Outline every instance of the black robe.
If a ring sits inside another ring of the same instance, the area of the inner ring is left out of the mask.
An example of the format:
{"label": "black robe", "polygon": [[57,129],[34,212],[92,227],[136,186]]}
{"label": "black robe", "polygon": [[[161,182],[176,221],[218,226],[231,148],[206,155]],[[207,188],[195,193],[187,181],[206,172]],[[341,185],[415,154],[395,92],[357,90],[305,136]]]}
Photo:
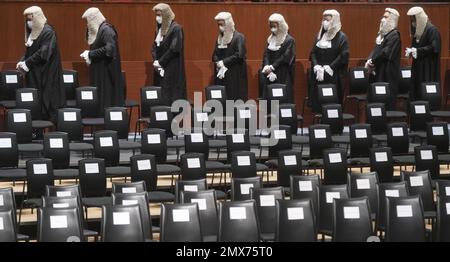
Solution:
{"label": "black robe", "polygon": [[52,26],[45,24],[41,33],[31,46],[26,48],[25,56],[20,61],[24,61],[30,71],[26,74],[26,86],[29,88],[34,88],[38,90],[40,101],[42,105],[41,112],[41,118],[45,120],[50,120],[55,123],[56,121],[57,110],[65,105],[65,92],[63,84],[63,77],[60,52],[57,43],[57,36]]}
{"label": "black robe", "polygon": [[244,35],[236,31],[235,31],[231,41],[226,48],[219,48],[216,40],[214,52],[211,60],[216,63],[222,60],[224,64],[228,69],[223,80],[216,77],[218,69],[215,63],[214,65],[215,69],[214,74],[215,81],[213,82],[217,85],[222,85],[226,87],[227,99],[234,100],[240,99],[246,101],[248,97],[248,86],[246,56],[246,47]]}
{"label": "black robe", "polygon": [[394,29],[384,36],[384,39],[380,45],[376,45],[374,49],[370,54],[369,59],[372,59],[372,62],[375,66],[375,74],[370,77],[371,82],[386,82],[390,84],[391,98],[388,108],[394,108],[395,99],[398,91],[398,87],[400,79],[400,67],[401,47],[401,43],[400,34],[398,30]]}
{"label": "black robe", "polygon": [[437,28],[432,24],[428,22],[422,35],[419,42],[416,42],[415,38],[413,38],[412,43],[412,47],[417,48],[417,59],[412,59],[412,66],[411,70],[412,76],[412,80],[414,84],[414,100],[420,100],[419,93],[421,83],[426,82],[436,82],[440,83],[440,64],[441,42],[441,37],[439,32]]}
{"label": "black robe", "polygon": [[99,105],[99,116],[103,115],[105,108],[115,106],[124,106],[124,88],[122,82],[121,62],[120,57],[117,32],[113,26],[107,22],[103,22],[100,26],[95,41],[90,47],[89,57],[91,61],[89,68],[91,85],[97,87],[98,91]]}
{"label": "black robe", "polygon": [[[158,71],[154,70],[154,86],[162,86],[162,96],[166,104],[170,105],[175,101],[179,99],[186,99],[186,82],[184,58],[184,35],[182,26],[174,22],[172,22],[167,33],[164,37],[162,42],[160,42],[160,46],[157,46],[156,42],[153,43],[152,52],[153,59],[154,61],[158,60],[159,63],[164,70],[164,77],[161,77]],[[158,32],[158,30],[155,35],[155,39]]]}
{"label": "black robe", "polygon": [[[321,112],[321,105],[319,105],[317,99],[318,98],[316,85],[321,84],[331,83],[336,85],[339,100],[341,105],[343,98],[343,79],[347,70],[349,55],[348,41],[346,35],[340,30],[331,41],[331,48],[323,49],[316,46],[316,45],[319,40],[315,40],[310,56],[311,67],[309,77],[309,90],[308,95],[313,112]],[[324,81],[320,82],[316,81],[316,75],[313,69],[315,65],[329,65],[334,72],[332,77],[328,73],[324,72]]]}
{"label": "black robe", "polygon": [[[275,51],[270,50],[266,47],[264,54],[262,67],[259,71],[259,96],[265,99],[266,97],[267,85],[272,83],[276,83],[285,84],[286,86],[288,98],[289,98],[291,102],[294,100],[293,85],[294,85],[295,74],[296,46],[294,38],[288,34],[285,40],[281,45],[279,50]],[[266,74],[262,73],[262,68],[267,65],[272,65],[275,69],[274,73],[276,74],[277,78],[274,82],[270,82]]]}

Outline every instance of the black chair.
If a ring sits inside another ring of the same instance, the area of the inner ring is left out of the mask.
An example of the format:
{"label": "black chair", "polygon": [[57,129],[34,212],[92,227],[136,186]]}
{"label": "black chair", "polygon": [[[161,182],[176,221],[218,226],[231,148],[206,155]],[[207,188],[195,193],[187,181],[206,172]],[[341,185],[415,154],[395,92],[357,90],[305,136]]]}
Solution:
{"label": "black chair", "polygon": [[80,242],[84,241],[82,224],[80,220],[79,212],[79,208],[38,208],[38,227],[37,238],[39,242]]}
{"label": "black chair", "polygon": [[[360,102],[363,102],[367,100],[367,90],[369,86],[369,77],[367,69],[363,67],[355,67],[349,69],[349,94],[347,98],[352,100],[356,100],[358,110],[360,107]],[[358,116],[357,121],[359,121],[359,113]]]}
{"label": "black chair", "polygon": [[432,121],[432,116],[431,116],[429,103],[426,101],[415,101],[410,103],[410,115],[409,124],[411,132],[415,131],[415,135],[421,137],[419,138],[424,138],[427,125],[427,123]]}
{"label": "black chair", "polygon": [[385,134],[386,133],[387,123],[387,119],[386,114],[385,105],[381,103],[369,103],[371,104],[367,104],[366,111],[366,123],[371,124],[372,134],[377,135]]}
{"label": "black chair", "polygon": [[147,189],[146,190],[146,185],[144,181],[137,181],[139,182],[123,183],[118,183],[116,182],[112,183],[112,193],[132,194],[139,193],[146,193]]}
{"label": "black chair", "polygon": [[303,134],[303,118],[302,116],[297,114],[296,104],[290,104],[284,103],[279,105],[279,124],[282,125],[286,125],[290,127],[291,129],[291,133],[293,134],[297,134],[298,132],[298,125],[300,121],[301,127],[301,131]]}
{"label": "black chair", "polygon": [[408,196],[410,197],[391,198],[387,198],[386,228],[385,241],[388,242],[426,242],[426,234],[422,204],[420,196]]}
{"label": "black chair", "polygon": [[11,109],[15,107],[15,103],[16,91],[17,90],[23,87],[23,79],[20,73],[16,70],[8,70],[4,71],[0,71],[0,105],[6,109]]}
{"label": "black chair", "polygon": [[376,218],[376,214],[378,210],[378,194],[377,192],[378,176],[376,172],[369,173],[348,173],[348,183],[349,193],[351,198],[367,197],[369,201],[371,218],[374,219]]}
{"label": "black chair", "polygon": [[205,88],[205,95],[206,101],[208,101],[213,100],[218,101],[223,105],[225,105],[227,98],[226,90],[225,86],[217,85],[213,85]]}
{"label": "black chair", "polygon": [[[427,124],[427,145],[431,145],[435,146],[441,160],[441,154],[448,154],[449,152],[449,140],[448,123],[444,122],[431,122]],[[443,161],[445,161],[449,160],[444,158],[445,160]]]}
{"label": "black chair", "polygon": [[65,90],[66,106],[71,107],[77,106],[76,105],[76,88],[79,88],[78,72],[74,70],[69,70],[65,69],[67,70],[63,70],[63,81]]}
{"label": "black chair", "polygon": [[407,115],[405,112],[396,110],[396,103],[395,105],[397,95],[395,92],[398,90],[391,90],[389,83],[383,82],[375,82],[370,85],[368,92],[368,103],[381,103],[385,104],[387,109],[386,114],[387,119],[406,119]]}
{"label": "black chair", "polygon": [[322,106],[328,104],[340,104],[341,102],[338,95],[336,85],[332,84],[318,84],[317,87],[318,103]]}
{"label": "black chair", "polygon": [[150,119],[150,108],[154,106],[159,106],[164,105],[164,101],[161,94],[161,87],[155,86],[145,86],[140,89],[140,108],[139,117],[136,122],[135,129],[135,133],[134,140],[136,140],[137,133],[141,133],[141,125],[145,123],[149,125]]}
{"label": "black chair", "polygon": [[254,200],[247,200],[249,201],[220,202],[219,207],[219,229],[218,242],[258,242],[260,239],[260,233],[257,216],[255,202]]}
{"label": "black chair", "polygon": [[247,200],[251,199],[250,190],[250,188],[262,188],[262,181],[261,177],[254,176],[256,177],[240,178],[232,178],[231,183],[231,200],[234,201],[238,201]]}
{"label": "black chair", "polygon": [[62,108],[58,110],[58,114],[57,121],[56,130],[60,132],[64,132],[68,134],[70,142],[69,147],[71,151],[80,151],[84,154],[86,152],[93,152],[93,144],[83,141],[84,139],[83,125],[81,119],[81,109],[77,108]]}
{"label": "black chair", "polygon": [[239,104],[235,105],[234,110],[234,119],[233,124],[234,124],[233,128],[235,129],[242,130],[249,130],[249,134],[250,136],[254,136],[256,135],[257,125],[258,113],[257,109],[256,104],[252,104],[249,103],[245,104]]}
{"label": "black chair", "polygon": [[16,135],[15,133],[4,132],[0,132],[0,159],[3,161],[0,161],[0,180],[13,181],[15,184],[15,181],[25,180],[26,176],[26,172],[25,169],[18,169],[19,159],[19,153]]}
{"label": "black chair", "polygon": [[436,223],[433,227],[434,239],[435,241],[446,242],[450,242],[450,185],[450,181],[446,180],[439,180],[436,182],[437,216]]}
{"label": "black chair", "polygon": [[[285,125],[279,125],[279,126],[272,129],[271,132],[271,136],[269,140],[269,158],[277,158],[278,156],[278,152],[282,150],[287,150],[292,149],[292,135],[290,127]],[[263,145],[263,143],[261,140],[261,144]]]}
{"label": "black chair", "polygon": [[139,205],[109,205],[107,206],[102,206],[102,219],[101,223],[102,233],[102,238],[101,238],[103,242],[143,242],[145,238],[141,216],[140,212]]}
{"label": "black chair", "polygon": [[129,134],[129,118],[128,113],[126,107],[111,107],[105,108],[104,125],[105,130],[112,130],[117,131],[117,135],[119,140],[119,148],[125,150],[133,150],[133,154],[135,150],[140,148],[140,143],[128,140]]}
{"label": "black chair", "polygon": [[369,148],[370,170],[371,172],[375,172],[378,174],[378,178],[380,183],[393,182],[394,162],[392,154],[391,148],[385,147],[381,147],[377,148]]}
{"label": "black chair", "polygon": [[197,192],[207,190],[207,183],[205,177],[204,179],[192,180],[177,180],[175,184],[175,200],[176,204],[181,202],[181,192]]}
{"label": "black chair", "polygon": [[207,171],[214,172],[218,171],[220,172],[225,170],[226,166],[222,162],[209,160],[208,161],[209,157],[210,145],[208,136],[203,132],[198,132],[193,130],[193,131],[189,133],[184,135],[185,153],[203,153],[205,162],[205,167]]}
{"label": "black chair", "polygon": [[284,192],[282,187],[271,187],[269,188],[253,188],[250,190],[251,194],[251,198],[255,200],[257,208],[258,219],[260,227],[260,232],[261,240],[266,241],[275,241],[276,223],[276,200],[284,200]]}
{"label": "black chair", "polygon": [[428,170],[424,171],[411,172],[403,171],[402,170],[401,175],[402,181],[406,181],[407,188],[410,195],[420,195],[423,206],[424,217],[433,219],[436,218],[436,206],[434,200],[432,181],[430,176],[430,172]]}
{"label": "black chair", "polygon": [[413,84],[412,80],[411,67],[407,66],[408,67],[402,67],[400,68],[401,74],[400,81],[399,81],[397,98],[402,99],[408,100],[410,97],[410,91],[413,92]]}
{"label": "black chair", "polygon": [[227,157],[228,161],[230,161],[232,156],[232,153],[238,151],[250,151],[250,140],[248,130],[241,129],[237,129],[239,130],[236,130],[232,133],[226,135],[226,139]]}
{"label": "black chair", "polygon": [[397,156],[398,155],[407,155],[409,152],[409,145],[410,147],[408,132],[408,128],[407,123],[403,122],[398,122],[400,123],[390,123],[388,124],[387,133],[387,146],[391,148],[392,153]]}
{"label": "black chair", "polygon": [[333,204],[333,241],[338,242],[366,242],[369,237],[373,235],[372,223],[371,218],[371,213],[369,205],[369,201],[367,197],[360,197],[362,198],[340,199],[336,199]]}
{"label": "black chair", "polygon": [[53,164],[55,178],[64,179],[74,179],[78,178],[78,170],[70,167],[70,154],[68,134],[61,132],[52,132],[44,134],[44,142],[43,140],[44,148],[44,157],[51,159]]}
{"label": "black chair", "polygon": [[194,203],[188,203],[184,204],[162,204],[161,209],[161,227],[160,242],[201,242],[203,239],[198,204]]}
{"label": "black chair", "polygon": [[354,124],[350,126],[350,156],[352,159],[352,163],[363,165],[368,165],[369,152],[367,149],[373,147],[373,139],[371,130],[371,126],[368,124]]}
{"label": "black chair", "polygon": [[[16,226],[16,230],[18,233],[19,230],[17,222],[16,205],[16,200],[14,192],[12,187],[7,187],[5,188],[0,188],[0,210],[11,210],[12,212],[12,216],[14,224],[15,228]],[[17,239],[19,241],[28,241],[30,237],[27,235],[17,233]]]}
{"label": "black chair", "polygon": [[407,189],[406,182],[399,182],[397,183],[381,183],[377,185],[378,199],[378,208],[376,224],[376,230],[381,231],[385,231],[386,225],[387,203],[387,199],[390,198],[407,197],[408,193]]}
{"label": "black chair", "polygon": [[0,242],[16,242],[17,240],[17,234],[15,220],[15,212],[11,209],[2,209],[4,208],[0,209]]}
{"label": "black chair", "polygon": [[430,104],[429,105],[431,111],[435,111],[440,110],[441,106],[441,91],[440,84],[437,82],[424,82],[420,84],[419,92],[419,96],[420,100],[426,101]]}
{"label": "black chair", "polygon": [[256,158],[254,153],[253,152],[245,151],[239,151],[241,152],[236,152],[232,153],[231,164],[231,169],[232,177],[235,178],[244,178],[253,177],[257,176],[256,162]]}
{"label": "black chair", "polygon": [[275,100],[279,102],[279,104],[292,102],[291,101],[293,100],[292,93],[288,92],[288,91],[285,84],[275,83],[276,84],[271,84],[267,85],[267,95],[266,97],[269,102],[273,100]]}
{"label": "black chair", "polygon": [[320,179],[319,175],[310,175],[306,176],[290,176],[290,198],[294,200],[305,199],[310,199],[314,209],[314,214],[318,214],[319,210],[318,189],[320,185]]}
{"label": "black chair", "polygon": [[52,121],[42,120],[41,108],[42,106],[40,100],[39,94],[37,89],[31,88],[21,88],[16,91],[16,109],[29,109],[31,113],[32,121],[32,125],[33,129],[44,130],[53,127]]}
{"label": "black chair", "polygon": [[[81,189],[82,195],[82,203],[87,207],[100,207],[104,205],[111,205],[111,198],[106,196],[106,180],[105,161],[102,159],[97,159],[83,159],[79,161],[79,181]],[[86,211],[86,217],[87,215],[87,209]]]}
{"label": "black chair", "polygon": [[309,127],[309,137],[310,153],[309,158],[312,159],[321,159],[323,156],[323,152],[325,149],[332,148],[333,146],[331,135],[330,126],[328,125],[312,125],[310,126]]}
{"label": "black chair", "polygon": [[154,106],[150,108],[150,118],[149,127],[152,128],[164,129],[167,137],[172,137],[173,135],[171,127],[173,116],[171,109],[171,107],[167,106]]}
{"label": "black chair", "polygon": [[205,179],[207,174],[206,172],[206,168],[204,156],[202,153],[186,153],[181,156],[180,166],[181,168],[181,176],[182,180],[192,180]]}
{"label": "black chair", "polygon": [[348,191],[346,183],[345,185],[323,185],[319,186],[318,190],[319,210],[318,214],[319,214],[318,232],[323,235],[327,235],[332,236],[333,230],[333,205],[334,199],[348,199]]}
{"label": "black chair", "polygon": [[283,150],[278,152],[277,171],[277,185],[285,187],[290,187],[290,176],[302,175],[302,159],[301,152],[293,150]]}
{"label": "black chair", "polygon": [[27,109],[12,109],[7,111],[7,128],[6,128],[8,132],[16,133],[16,140],[17,138],[18,148],[20,153],[38,153],[42,152],[43,148],[43,144],[33,142],[32,125],[31,112]]}
{"label": "black chair", "polygon": [[335,135],[338,134],[342,134],[344,126],[344,122],[342,110],[342,106],[339,104],[328,104],[322,106],[322,112],[321,116],[320,123],[325,125],[329,125],[330,127],[331,134]]}
{"label": "black chair", "polygon": [[81,189],[79,184],[74,184],[76,185],[53,186],[49,185],[46,186],[46,191],[45,196],[48,197],[76,197],[79,202],[79,206],[81,206]]}
{"label": "black chair", "polygon": [[342,184],[347,183],[347,153],[345,149],[337,148],[327,149],[323,151],[324,176],[323,183],[326,184]]}
{"label": "black chair", "polygon": [[130,166],[120,166],[120,152],[118,138],[116,131],[106,130],[101,131],[94,132],[94,156],[105,160],[106,170],[106,175],[109,177],[126,177],[130,176],[131,172]]}
{"label": "black chair", "polygon": [[275,241],[280,242],[313,242],[317,240],[317,235],[316,218],[312,202],[307,199],[302,199],[298,200],[276,200],[276,206],[277,208]]}
{"label": "black chair", "polygon": [[[100,120],[99,116],[103,115],[98,111],[103,109],[98,108],[98,92],[97,87],[89,86],[84,86],[76,88],[76,107],[81,109],[82,117],[83,119],[88,118],[96,118],[97,123],[91,123],[89,124],[103,125],[103,121]],[[85,120],[82,124],[86,124]]]}
{"label": "black chair", "polygon": [[423,146],[418,146],[414,148],[415,155],[416,171],[423,171],[428,170],[432,179],[434,180],[440,178],[440,170],[439,161],[437,153],[436,147],[431,145],[425,145]]}

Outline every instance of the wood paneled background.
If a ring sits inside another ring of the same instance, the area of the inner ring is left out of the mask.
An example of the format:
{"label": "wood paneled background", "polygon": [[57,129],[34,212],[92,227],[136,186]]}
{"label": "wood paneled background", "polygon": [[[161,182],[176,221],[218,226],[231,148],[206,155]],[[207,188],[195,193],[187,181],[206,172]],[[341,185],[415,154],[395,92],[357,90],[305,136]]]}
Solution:
{"label": "wood paneled background", "polygon": [[[211,57],[217,34],[217,27],[213,18],[219,11],[228,11],[232,13],[238,30],[246,36],[249,77],[249,97],[257,98],[257,74],[269,31],[267,20],[274,11],[283,14],[290,27],[290,33],[295,37],[297,46],[297,63],[295,89],[295,99],[300,110],[307,91],[305,71],[309,66],[308,58],[311,47],[319,29],[322,13],[326,9],[336,9],[341,13],[342,29],[349,37],[351,66],[363,65],[366,57],[373,47],[380,19],[386,6],[396,8],[401,14],[399,25],[402,38],[402,50],[410,45],[408,9],[417,3],[384,3],[380,4],[362,3],[343,3],[339,4],[319,3],[310,4],[296,3],[171,3],[177,22],[183,26],[185,35],[185,59],[189,99],[193,99],[193,91],[203,91],[205,86],[210,84],[213,71]],[[38,5],[42,7],[49,23],[55,27],[62,56],[64,68],[79,70],[81,85],[88,85],[87,67],[79,56],[82,51],[88,48],[84,38],[87,24],[80,17],[86,9],[93,6],[99,7],[104,15],[118,30],[123,69],[127,74],[128,98],[139,99],[139,88],[152,83],[152,71],[151,46],[154,38],[155,20],[152,8],[155,2],[121,3],[52,2],[40,1],[0,1],[1,14],[0,19],[0,70],[13,69],[18,59],[24,54],[24,21],[22,13],[25,8],[32,5]],[[450,67],[450,4],[421,3],[432,22],[440,29],[442,40],[442,82],[445,87],[443,92],[447,92],[449,79],[445,80],[445,73]],[[355,111],[354,105],[349,105],[345,111]],[[411,62],[403,58],[402,63],[406,65]]]}

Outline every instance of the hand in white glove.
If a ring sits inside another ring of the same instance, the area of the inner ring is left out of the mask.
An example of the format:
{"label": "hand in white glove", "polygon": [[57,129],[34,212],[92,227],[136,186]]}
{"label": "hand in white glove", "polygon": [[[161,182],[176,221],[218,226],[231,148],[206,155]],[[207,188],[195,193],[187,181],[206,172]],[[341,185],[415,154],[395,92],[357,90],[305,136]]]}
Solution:
{"label": "hand in white glove", "polygon": [[325,65],[324,67],[323,65],[324,70],[328,75],[333,76],[334,72],[329,65]]}
{"label": "hand in white glove", "polygon": [[270,82],[274,82],[277,78],[276,74],[272,72],[266,77],[268,78]]}
{"label": "hand in white glove", "polygon": [[411,53],[414,59],[417,59],[417,49],[415,48],[411,48]]}
{"label": "hand in white glove", "polygon": [[374,65],[371,59],[368,59],[365,64],[365,68],[369,69],[370,68],[374,67]]}
{"label": "hand in white glove", "polygon": [[220,69],[216,76],[220,79],[223,79],[225,76],[225,74],[228,69],[229,68],[226,68],[225,66],[221,68]]}
{"label": "hand in white glove", "polygon": [[164,77],[165,72],[163,68],[158,68],[159,73],[161,77]]}
{"label": "hand in white glove", "polygon": [[323,67],[321,67],[317,70],[316,75],[316,80],[320,82],[322,82],[324,79],[324,73],[325,71]]}
{"label": "hand in white glove", "polygon": [[224,63],[222,59],[221,61],[217,62],[217,64],[216,64],[218,69],[220,69],[224,67]]}
{"label": "hand in white glove", "polygon": [[91,64],[91,61],[89,57],[89,52],[90,51],[86,50],[84,52],[80,54],[80,57],[82,57],[88,65]]}
{"label": "hand in white glove", "polygon": [[408,48],[408,46],[405,50],[405,57],[409,57],[410,56],[412,52],[412,48]]}
{"label": "hand in white glove", "polygon": [[158,60],[154,61],[153,65],[156,69],[161,68],[161,65],[160,65]]}
{"label": "hand in white glove", "polygon": [[23,61],[19,61],[16,65],[16,67],[17,71],[20,67],[21,63],[23,63]]}
{"label": "hand in white glove", "polygon": [[313,71],[314,69],[314,74],[317,74],[318,71],[324,68],[321,67],[323,66],[317,65],[315,67],[314,65]]}
{"label": "hand in white glove", "polygon": [[262,72],[262,73],[266,74],[269,74],[272,70],[271,71],[271,66],[269,65],[267,65],[263,67]]}
{"label": "hand in white glove", "polygon": [[29,68],[27,66],[25,62],[22,62],[20,66],[21,69],[25,72],[29,72]]}

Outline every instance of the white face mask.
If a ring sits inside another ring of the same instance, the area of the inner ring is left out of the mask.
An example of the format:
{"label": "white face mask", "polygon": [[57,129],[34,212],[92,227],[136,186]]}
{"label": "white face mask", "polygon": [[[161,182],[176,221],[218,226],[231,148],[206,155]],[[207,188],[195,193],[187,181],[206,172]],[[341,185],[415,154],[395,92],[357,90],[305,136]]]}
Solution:
{"label": "white face mask", "polygon": [[33,23],[32,21],[27,21],[27,27],[30,29],[32,29]]}
{"label": "white face mask", "polygon": [[323,28],[326,32],[328,30],[330,25],[330,21],[326,20],[325,19],[322,23]]}
{"label": "white face mask", "polygon": [[387,21],[387,19],[385,17],[383,17],[380,22],[383,27],[386,23]]}
{"label": "white face mask", "polygon": [[275,27],[271,27],[271,32],[275,34],[277,33],[278,29]]}
{"label": "white face mask", "polygon": [[221,31],[223,33],[225,31],[225,27],[223,26],[219,26],[220,33]]}
{"label": "white face mask", "polygon": [[162,16],[156,16],[156,21],[158,24],[162,24]]}

